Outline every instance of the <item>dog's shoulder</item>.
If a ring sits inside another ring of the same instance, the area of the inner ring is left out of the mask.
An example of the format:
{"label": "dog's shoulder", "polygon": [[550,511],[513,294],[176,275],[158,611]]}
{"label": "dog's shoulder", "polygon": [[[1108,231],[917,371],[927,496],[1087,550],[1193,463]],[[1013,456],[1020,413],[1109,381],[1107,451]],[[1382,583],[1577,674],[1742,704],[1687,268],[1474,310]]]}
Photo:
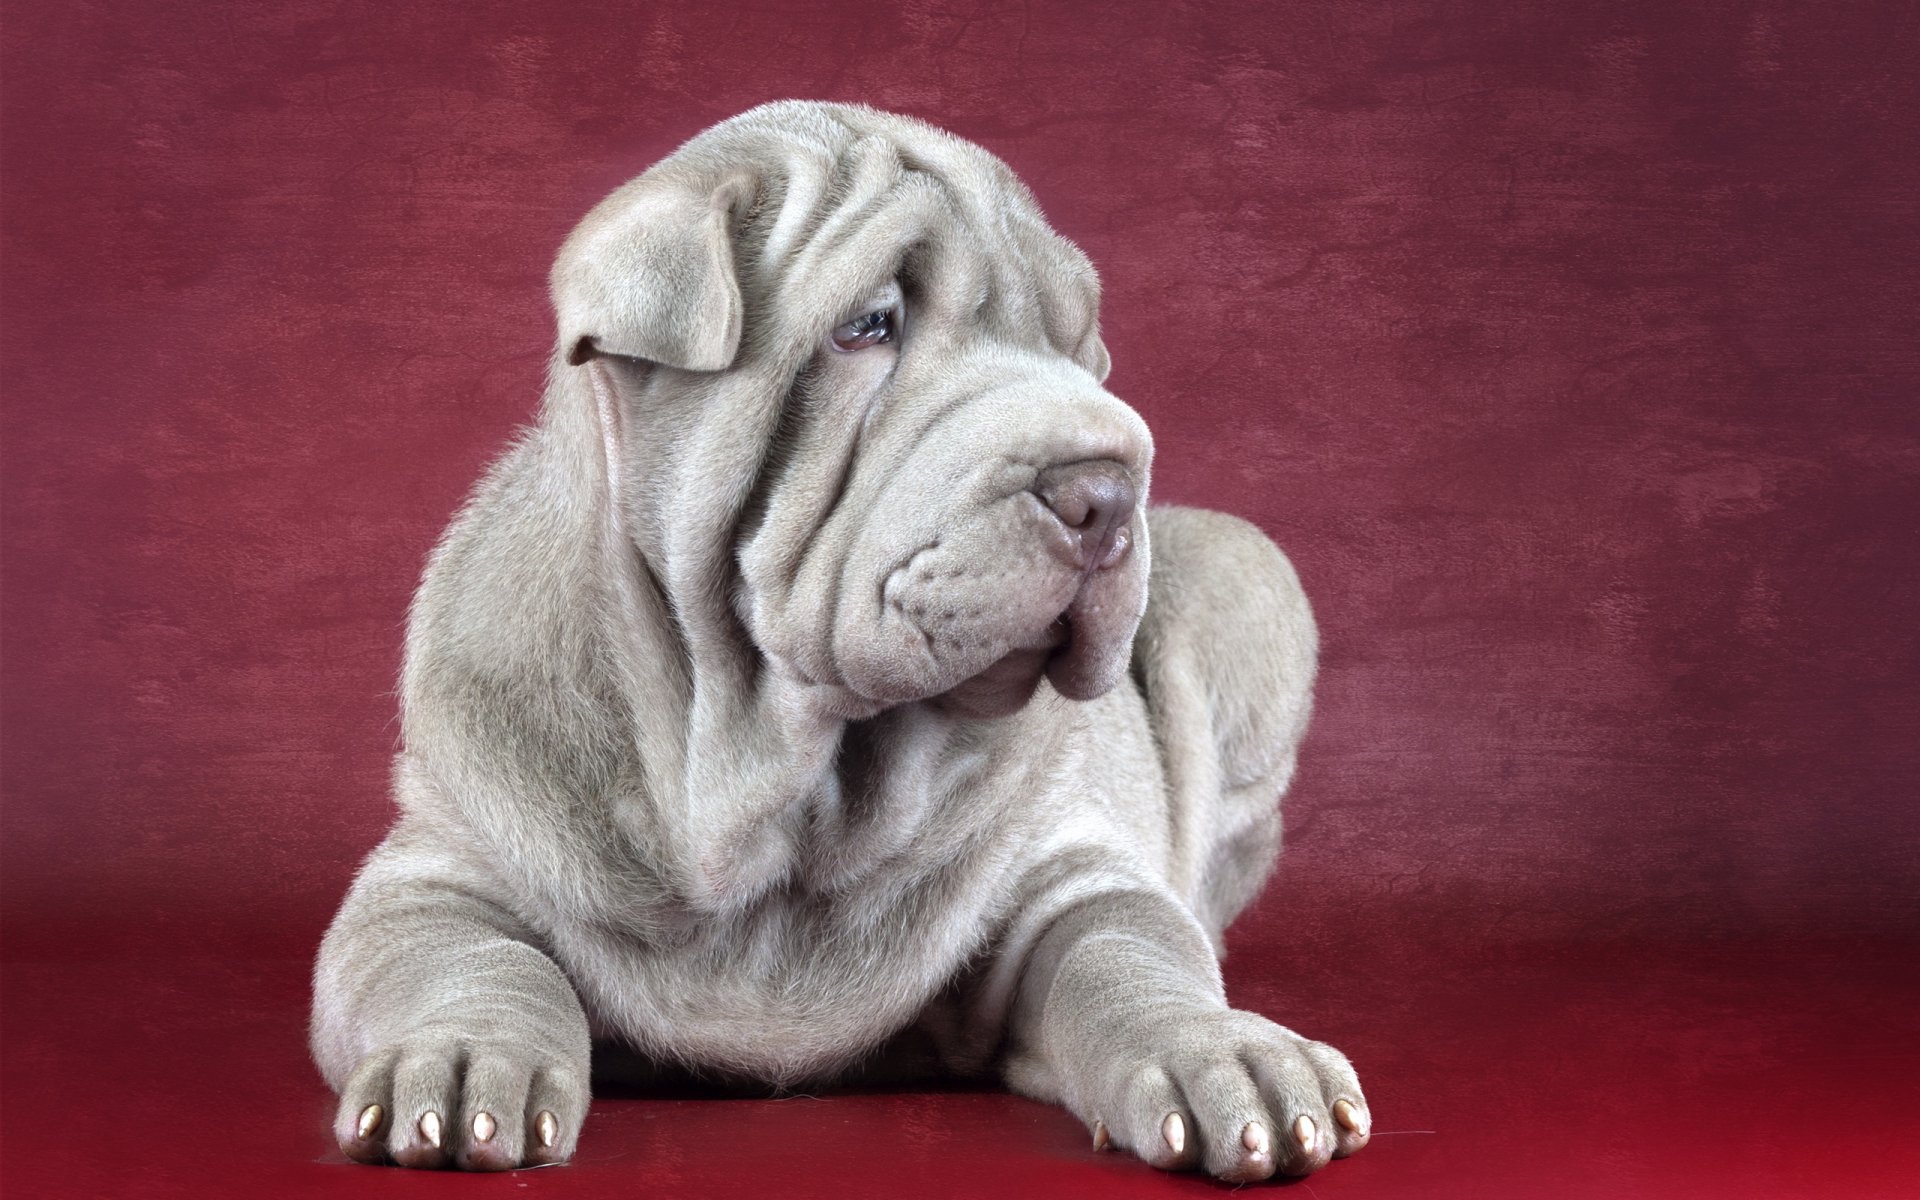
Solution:
{"label": "dog's shoulder", "polygon": [[621,767],[623,695],[605,666],[605,599],[590,471],[570,446],[543,427],[525,431],[479,482],[433,552],[410,611],[401,684],[403,742],[409,751],[466,804],[509,804],[533,780],[574,797],[603,790]]}
{"label": "dog's shoulder", "polygon": [[409,614],[403,693],[411,699],[419,687],[433,688],[443,672],[476,672],[499,679],[521,672],[530,684],[590,669],[594,651],[588,635],[597,628],[602,596],[597,502],[592,483],[599,464],[583,460],[576,441],[543,424],[522,431],[475,486],[432,552]]}

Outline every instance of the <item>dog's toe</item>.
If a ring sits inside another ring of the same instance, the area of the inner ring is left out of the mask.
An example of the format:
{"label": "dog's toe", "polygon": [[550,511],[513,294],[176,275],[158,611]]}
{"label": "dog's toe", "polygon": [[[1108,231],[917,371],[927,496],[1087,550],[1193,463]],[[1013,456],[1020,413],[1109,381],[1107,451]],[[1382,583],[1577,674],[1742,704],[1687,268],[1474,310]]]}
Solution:
{"label": "dog's toe", "polygon": [[412,1167],[496,1171],[561,1162],[571,1156],[587,1108],[588,1091],[583,1072],[532,1060],[520,1047],[452,1042],[390,1047],[371,1055],[357,1068],[342,1091],[334,1129],[342,1152],[355,1161]]}
{"label": "dog's toe", "polygon": [[1103,1135],[1161,1169],[1198,1168],[1224,1181],[1246,1183],[1278,1175],[1303,1176],[1366,1144],[1371,1120],[1351,1066],[1337,1050],[1305,1039],[1252,1013],[1221,1011],[1187,1015],[1161,1025],[1147,1063],[1126,1072],[1107,1100],[1093,1100],[1099,1111],[1090,1114],[1098,1149]]}

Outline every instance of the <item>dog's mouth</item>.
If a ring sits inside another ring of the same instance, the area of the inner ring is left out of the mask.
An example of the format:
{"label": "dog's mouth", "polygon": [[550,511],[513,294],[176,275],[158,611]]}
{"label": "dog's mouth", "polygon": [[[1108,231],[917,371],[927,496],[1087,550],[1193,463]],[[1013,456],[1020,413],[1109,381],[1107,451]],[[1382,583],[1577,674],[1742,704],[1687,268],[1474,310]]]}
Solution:
{"label": "dog's mouth", "polygon": [[1029,702],[1044,676],[1062,696],[1077,700],[1090,699],[1107,689],[1109,673],[1104,660],[1116,651],[1095,633],[1104,622],[1087,618],[1100,610],[1083,589],[1072,605],[1055,617],[1031,643],[1011,650],[989,666],[928,701],[950,715],[988,720],[1013,714]]}
{"label": "dog's mouth", "polygon": [[1063,611],[1043,632],[1037,644],[1011,650],[986,668],[929,700],[935,707],[952,715],[980,719],[990,719],[1008,715],[1020,709],[1030,700],[1041,679],[1049,673],[1055,660],[1071,653],[1074,642],[1069,614]]}

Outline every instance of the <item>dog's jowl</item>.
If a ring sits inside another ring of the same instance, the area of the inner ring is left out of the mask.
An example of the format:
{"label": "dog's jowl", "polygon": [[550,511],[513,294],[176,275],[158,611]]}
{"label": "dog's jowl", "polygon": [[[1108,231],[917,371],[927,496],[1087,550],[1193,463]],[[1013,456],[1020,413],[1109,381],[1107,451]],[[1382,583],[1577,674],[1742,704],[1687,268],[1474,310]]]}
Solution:
{"label": "dog's jowl", "polygon": [[493,1169],[565,1160],[577,1146],[594,1052],[773,1089],[923,1072],[990,1078],[1070,1109],[1100,1146],[1237,1181],[1308,1172],[1366,1143],[1371,1117],[1351,1067],[1339,1052],[1224,1002],[1220,935],[1269,875],[1315,667],[1315,626],[1291,566],[1255,528],[1219,513],[1147,506],[1154,445],[1138,415],[1108,391],[1095,274],[1000,160],[922,123],[855,107],[785,102],[713,127],[598,205],[565,243],[551,277],[559,333],[539,422],[489,471],[432,556],[408,626],[394,828],[360,873],[319,952],[313,1054],[340,1098],[335,1134],[347,1155],[366,1162]]}

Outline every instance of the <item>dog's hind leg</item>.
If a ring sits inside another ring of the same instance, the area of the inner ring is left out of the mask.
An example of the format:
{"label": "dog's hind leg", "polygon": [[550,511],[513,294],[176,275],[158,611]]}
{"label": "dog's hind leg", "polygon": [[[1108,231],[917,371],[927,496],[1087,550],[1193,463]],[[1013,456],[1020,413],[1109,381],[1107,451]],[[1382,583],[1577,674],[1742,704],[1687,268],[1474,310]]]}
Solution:
{"label": "dog's hind leg", "polygon": [[1293,775],[1298,747],[1310,713],[1317,644],[1312,614],[1293,568],[1269,539],[1244,520],[1205,510],[1167,507],[1149,513],[1152,557],[1148,604],[1135,641],[1132,670],[1142,689],[1167,780],[1171,841],[1169,884],[1188,901],[1219,952],[1223,930],[1266,883],[1281,843],[1280,799]]}

